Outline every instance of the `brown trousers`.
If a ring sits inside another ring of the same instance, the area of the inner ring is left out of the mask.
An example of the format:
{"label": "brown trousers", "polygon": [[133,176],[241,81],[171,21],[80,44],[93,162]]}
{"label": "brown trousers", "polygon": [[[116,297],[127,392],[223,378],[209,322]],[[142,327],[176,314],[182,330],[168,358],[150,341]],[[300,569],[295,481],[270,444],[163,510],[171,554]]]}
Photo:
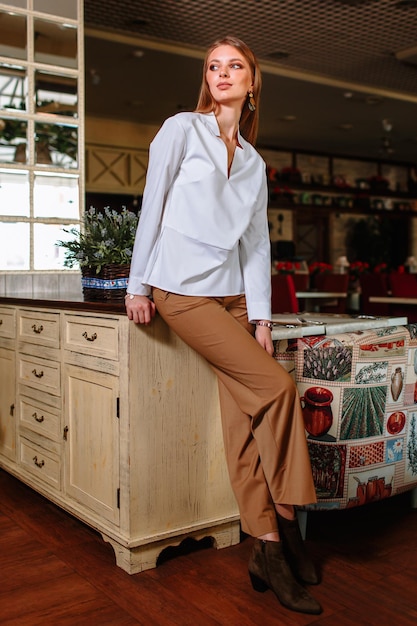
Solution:
{"label": "brown trousers", "polygon": [[232,487],[239,507],[243,531],[255,537],[277,530],[277,523],[274,503],[301,505],[313,503],[316,499],[299,397],[293,378],[262,347],[253,337],[253,325],[248,323],[245,296],[201,297],[179,295],[154,288],[153,296],[158,312],[174,332],[208,361],[218,376],[221,413],[226,458]]}

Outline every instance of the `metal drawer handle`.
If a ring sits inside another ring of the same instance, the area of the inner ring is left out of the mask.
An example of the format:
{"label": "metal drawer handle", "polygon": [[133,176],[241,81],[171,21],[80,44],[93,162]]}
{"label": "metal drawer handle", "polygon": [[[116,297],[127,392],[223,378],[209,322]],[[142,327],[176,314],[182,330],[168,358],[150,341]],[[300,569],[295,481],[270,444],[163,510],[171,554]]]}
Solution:
{"label": "metal drawer handle", "polygon": [[36,324],[33,324],[32,327],[31,327],[34,332],[34,333],[39,334],[43,331],[43,327],[42,325],[36,326]]}
{"label": "metal drawer handle", "polygon": [[42,423],[44,421],[44,417],[42,414],[39,418],[36,412],[32,414],[32,416],[38,423]]}
{"label": "metal drawer handle", "polygon": [[89,337],[86,330],[82,335],[86,340],[92,342],[96,340],[97,338],[97,333],[94,333]]}
{"label": "metal drawer handle", "polygon": [[36,369],[33,369],[32,372],[37,378],[41,378],[45,375],[44,374],[43,370],[38,373]]}
{"label": "metal drawer handle", "polygon": [[45,465],[45,461],[44,460],[38,461],[38,457],[36,455],[34,458],[33,456],[33,461],[36,466],[40,468],[41,468]]}

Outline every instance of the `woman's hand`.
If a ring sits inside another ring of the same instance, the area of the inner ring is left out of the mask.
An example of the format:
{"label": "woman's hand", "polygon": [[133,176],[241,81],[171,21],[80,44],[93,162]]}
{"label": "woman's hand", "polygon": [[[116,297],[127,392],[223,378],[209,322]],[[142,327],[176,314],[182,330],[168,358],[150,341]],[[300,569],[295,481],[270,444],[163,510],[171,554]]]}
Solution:
{"label": "woman's hand", "polygon": [[273,356],[274,350],[272,339],[272,334],[270,329],[266,326],[257,325],[255,332],[255,337],[259,344],[266,350],[269,355]]}
{"label": "woman's hand", "polygon": [[154,302],[147,297],[148,296],[137,295],[136,294],[132,300],[128,295],[125,300],[125,304],[128,318],[138,324],[150,324],[150,323],[155,315],[156,310]]}

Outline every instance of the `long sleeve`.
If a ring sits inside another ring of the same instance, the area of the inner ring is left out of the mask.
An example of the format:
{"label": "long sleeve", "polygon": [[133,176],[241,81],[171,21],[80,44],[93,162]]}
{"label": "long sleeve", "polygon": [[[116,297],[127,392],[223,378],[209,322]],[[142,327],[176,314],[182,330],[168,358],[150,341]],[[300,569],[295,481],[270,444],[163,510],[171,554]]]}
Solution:
{"label": "long sleeve", "polygon": [[186,138],[182,126],[173,118],[169,118],[163,125],[150,145],[148,168],[141,213],[133,250],[129,281],[127,291],[139,295],[149,295],[151,291],[150,286],[143,283],[143,278],[145,270],[155,245],[160,229],[166,197],[178,170],[185,152],[186,144]]}
{"label": "long sleeve", "polygon": [[271,281],[270,242],[267,215],[267,185],[265,176],[265,181],[260,190],[255,211],[252,220],[240,239],[240,255],[245,288],[249,321],[260,319],[271,320]]}

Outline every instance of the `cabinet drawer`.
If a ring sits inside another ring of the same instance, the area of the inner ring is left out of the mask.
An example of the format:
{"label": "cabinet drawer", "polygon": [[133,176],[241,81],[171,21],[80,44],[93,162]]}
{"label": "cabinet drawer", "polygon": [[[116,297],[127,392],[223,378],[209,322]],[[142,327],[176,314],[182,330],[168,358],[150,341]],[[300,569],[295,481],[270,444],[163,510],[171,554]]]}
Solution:
{"label": "cabinet drawer", "polygon": [[84,316],[66,315],[64,325],[64,347],[68,350],[74,351],[89,355],[101,357],[113,360],[117,360],[119,355],[119,327],[117,319],[101,318]]}
{"label": "cabinet drawer", "polygon": [[19,425],[55,441],[58,441],[60,436],[60,416],[59,412],[53,408],[26,397],[20,395],[19,402]]}
{"label": "cabinet drawer", "polygon": [[50,313],[39,311],[20,310],[18,313],[18,336],[19,340],[39,345],[58,348],[60,340],[60,318],[59,313]]}
{"label": "cabinet drawer", "polygon": [[46,391],[56,396],[60,396],[60,363],[26,355],[19,354],[18,359],[18,370],[19,382],[43,391]]}
{"label": "cabinet drawer", "polygon": [[15,310],[2,307],[0,307],[0,337],[15,339],[16,331],[16,321]]}
{"label": "cabinet drawer", "polygon": [[37,444],[25,438],[20,438],[20,462],[22,467],[28,471],[31,475],[35,476],[41,481],[60,490],[60,459],[58,455],[51,451],[43,448]]}

